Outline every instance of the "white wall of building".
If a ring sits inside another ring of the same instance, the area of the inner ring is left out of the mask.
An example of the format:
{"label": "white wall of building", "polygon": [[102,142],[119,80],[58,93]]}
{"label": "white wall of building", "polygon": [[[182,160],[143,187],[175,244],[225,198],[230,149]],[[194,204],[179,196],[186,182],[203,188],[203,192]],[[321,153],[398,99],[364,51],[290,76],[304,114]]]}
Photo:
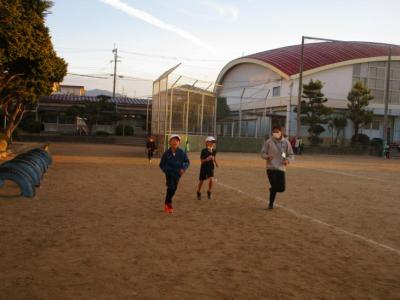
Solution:
{"label": "white wall of building", "polygon": [[[240,99],[243,93],[242,105],[242,109],[247,109],[262,108],[266,105],[270,107],[282,106],[287,104],[292,94],[292,104],[297,104],[298,88],[298,79],[288,80],[281,77],[276,73],[264,67],[254,64],[246,63],[238,65],[231,69],[225,77],[222,84],[224,86],[219,90],[219,95],[227,98],[227,101],[233,110],[239,109],[240,103]],[[303,83],[308,83],[311,79],[316,80],[321,80],[324,84],[323,92],[329,100],[328,105],[337,108],[346,108],[347,102],[346,97],[352,86],[352,66],[346,66],[338,68],[324,71],[303,77]],[[280,87],[280,97],[274,97],[273,93],[273,87]],[[269,90],[267,102],[265,99]]]}
{"label": "white wall of building", "polygon": [[59,87],[59,91],[54,94],[61,94],[79,96],[83,96],[85,93],[84,87],[78,86],[72,86],[60,85]]}
{"label": "white wall of building", "polygon": [[[260,108],[265,106],[265,99],[269,89],[270,91],[268,99],[276,99],[280,100],[281,97],[272,97],[272,88],[278,86],[282,86],[283,80],[278,74],[262,66],[247,63],[245,64],[241,64],[236,66],[228,72],[223,81],[223,87],[219,90],[219,95],[227,98],[227,102],[233,110],[238,110],[240,106],[240,100],[243,94],[242,103],[242,109]],[[280,101],[278,105],[285,105],[285,102]]]}
{"label": "white wall of building", "polygon": [[[307,76],[303,77],[303,84],[307,84],[311,79],[315,81],[320,80],[324,85],[322,91],[328,100],[327,105],[334,108],[347,108],[347,96],[352,87],[352,77],[353,69],[352,65],[348,66],[345,66],[320,72]],[[298,80],[296,79],[294,84],[296,87],[296,97],[298,94]]]}
{"label": "white wall of building", "polygon": [[[278,111],[283,115],[290,115],[290,119],[287,123],[290,127],[290,134],[296,132],[296,122],[297,114],[292,111],[297,104],[298,91],[299,83],[298,79],[285,79],[275,72],[263,66],[252,63],[242,63],[231,68],[225,75],[221,83],[222,85],[218,92],[219,96],[226,97],[228,104],[232,110],[237,111],[241,109],[243,111],[255,109],[260,110],[264,109],[268,112],[274,107],[274,112]],[[318,72],[313,74],[304,76],[303,80],[303,84],[307,83],[311,80],[319,80],[323,82],[324,86],[322,91],[328,99],[327,105],[333,108],[340,109],[347,109],[347,96],[352,87],[353,81],[353,65],[348,65]],[[400,141],[400,105],[389,105],[389,115],[393,117],[394,121],[389,126],[393,133],[393,141]],[[377,137],[382,137],[383,133],[382,123],[379,129],[364,129],[360,132],[367,134],[372,138]],[[383,116],[384,110],[382,104],[371,103],[370,106],[376,116]],[[347,139],[351,138],[353,131],[353,127],[350,120],[344,134]],[[273,87],[280,87],[280,96],[274,96],[273,92]],[[285,111],[289,103],[291,103],[291,113]],[[329,137],[328,129],[322,136]],[[305,126],[301,131],[307,134]]]}

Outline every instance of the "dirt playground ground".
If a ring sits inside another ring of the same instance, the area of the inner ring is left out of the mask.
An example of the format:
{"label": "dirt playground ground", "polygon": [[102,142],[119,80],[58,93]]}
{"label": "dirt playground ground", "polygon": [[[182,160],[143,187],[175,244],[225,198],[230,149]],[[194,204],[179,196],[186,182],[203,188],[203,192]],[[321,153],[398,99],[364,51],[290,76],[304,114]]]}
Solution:
{"label": "dirt playground ground", "polygon": [[190,153],[192,165],[182,179],[174,201],[175,213],[167,216],[162,210],[165,190],[165,179],[158,167],[158,159],[150,166],[145,159],[143,149],[121,146],[73,144],[54,144],[50,146],[55,162],[46,174],[35,199],[23,199],[15,196],[19,190],[9,182],[0,192],[0,299],[252,299],[400,299],[400,160],[387,160],[369,157],[299,156],[287,172],[287,191],[277,197],[278,207],[271,211],[266,209],[268,185],[263,161],[255,154],[218,154],[219,165],[213,200],[196,200],[195,193],[199,167],[198,153]]}

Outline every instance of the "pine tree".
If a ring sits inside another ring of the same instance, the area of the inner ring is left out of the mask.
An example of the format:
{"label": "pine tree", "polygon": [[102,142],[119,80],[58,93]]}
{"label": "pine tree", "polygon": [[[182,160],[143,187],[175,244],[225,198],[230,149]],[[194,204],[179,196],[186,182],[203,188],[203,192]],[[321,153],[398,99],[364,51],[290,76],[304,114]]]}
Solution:
{"label": "pine tree", "polygon": [[333,131],[334,129],[336,133],[335,135],[334,144],[336,144],[338,143],[338,139],[341,133],[343,132],[347,125],[347,117],[341,114],[340,116],[336,116],[330,119],[329,124]]}
{"label": "pine tree", "polygon": [[359,127],[370,124],[372,121],[373,116],[373,112],[367,109],[369,102],[373,97],[370,90],[360,81],[357,81],[354,85],[349,93],[347,98],[349,102],[347,105],[348,109],[347,117],[353,122],[354,128],[354,135],[352,141],[357,143],[359,140]]}
{"label": "pine tree", "polygon": [[226,97],[218,97],[217,100],[217,120],[221,120],[229,116],[231,112],[229,106],[228,106]]}
{"label": "pine tree", "polygon": [[320,139],[320,134],[325,131],[323,124],[327,124],[329,120],[328,116],[331,114],[331,109],[324,105],[328,100],[321,91],[323,87],[322,81],[317,80],[315,81],[311,80],[308,84],[303,84],[303,93],[302,98],[304,99],[301,104],[301,117],[302,123],[309,126],[308,132],[309,136],[308,138],[312,145],[317,145],[323,142],[321,138]]}

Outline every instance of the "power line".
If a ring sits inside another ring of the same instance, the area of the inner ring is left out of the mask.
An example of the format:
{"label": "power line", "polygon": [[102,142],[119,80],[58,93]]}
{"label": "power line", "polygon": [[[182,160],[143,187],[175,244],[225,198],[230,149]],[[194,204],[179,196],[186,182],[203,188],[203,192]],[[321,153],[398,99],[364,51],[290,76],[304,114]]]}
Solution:
{"label": "power line", "polygon": [[[233,90],[237,89],[248,88],[257,87],[261,85],[259,82],[258,84],[252,85],[233,86],[227,87],[225,88],[222,84],[222,87],[224,91],[229,90]],[[271,80],[265,81],[264,79],[263,83],[264,83],[263,85],[267,84],[281,81],[283,79],[274,79],[276,80]],[[253,82],[251,81],[247,81],[248,82]],[[243,81],[243,82],[247,82],[245,81]]]}
{"label": "power line", "polygon": [[134,52],[130,51],[120,50],[121,53],[131,54],[132,55],[148,57],[155,58],[159,58],[171,60],[180,60],[191,61],[196,62],[194,61],[209,62],[227,62],[228,60],[207,59],[196,59],[185,57],[166,56],[162,55],[146,54],[147,53]]}
{"label": "power line", "polygon": [[[173,56],[169,56],[153,54],[149,54],[141,52],[129,51],[123,50],[119,50],[120,53],[123,53],[133,55],[146,57],[153,58],[157,58],[171,60],[180,60],[191,61],[196,62],[194,61],[209,62],[226,62],[230,60],[200,58],[193,58],[185,57]],[[111,50],[109,49],[94,48],[90,49],[68,48],[60,47],[59,50],[63,50],[63,51],[80,53],[101,52],[107,52]]]}
{"label": "power line", "polygon": [[56,46],[56,50],[60,50],[70,52],[82,53],[97,52],[108,52],[111,50],[109,49],[84,49],[70,48],[66,48],[62,47],[58,48]]}
{"label": "power line", "polygon": [[[218,70],[221,68],[219,67],[205,66],[200,65],[186,64],[186,63],[182,66],[187,67],[196,68],[214,70]],[[165,59],[160,58],[156,58],[156,60],[153,58],[141,58],[140,61],[148,59],[149,63],[159,63],[159,61],[163,61]],[[138,59],[126,57],[127,56],[123,56],[124,60],[133,61],[138,61]],[[182,61],[180,60],[174,60],[177,61]]]}
{"label": "power line", "polygon": [[67,75],[75,76],[86,77],[92,78],[105,79],[110,79],[107,77],[103,77],[91,75],[83,74],[71,73],[67,73]]}

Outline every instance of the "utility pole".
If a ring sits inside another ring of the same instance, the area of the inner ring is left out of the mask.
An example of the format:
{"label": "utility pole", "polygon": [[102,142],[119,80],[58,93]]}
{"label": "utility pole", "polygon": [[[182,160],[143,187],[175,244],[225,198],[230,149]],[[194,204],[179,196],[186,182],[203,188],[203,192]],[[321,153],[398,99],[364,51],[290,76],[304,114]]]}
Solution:
{"label": "utility pole", "polygon": [[115,102],[116,112],[117,110],[117,101],[115,99],[116,86],[117,70],[117,63],[122,61],[118,60],[118,50],[114,45],[114,49],[112,51],[113,55],[114,53],[114,58],[111,62],[115,63],[114,64],[113,82],[113,99]]}
{"label": "utility pole", "polygon": [[246,90],[246,88],[244,88],[242,94],[240,98],[239,117],[239,124],[238,133],[238,137],[241,137],[242,129],[242,102],[244,94]]}
{"label": "utility pole", "polygon": [[266,119],[267,111],[266,113],[267,109],[267,101],[270,91],[270,89],[268,89],[265,99],[263,115],[262,119],[262,123],[266,124],[265,125],[265,130],[264,135],[263,139],[264,138],[269,134],[267,128]]}
{"label": "utility pole", "polygon": [[345,42],[343,41],[331,39],[314,37],[306,36],[302,36],[301,51],[300,63],[299,70],[299,84],[298,91],[297,112],[297,133],[296,131],[297,138],[300,138],[301,132],[301,108],[302,88],[303,81],[304,61],[304,46],[305,40],[327,41],[328,42]]}
{"label": "utility pole", "polygon": [[385,148],[389,140],[389,138],[387,134],[388,124],[388,107],[390,96],[390,73],[391,67],[392,49],[390,44],[389,46],[389,50],[387,63],[386,84],[385,89],[384,110],[383,131],[383,140],[384,148]]}
{"label": "utility pole", "polygon": [[287,106],[287,113],[286,128],[287,126],[286,132],[289,137],[291,137],[291,133],[290,129],[291,125],[291,117],[292,105],[293,87],[293,81],[290,82],[289,100]]}
{"label": "utility pole", "polygon": [[149,127],[149,123],[148,125],[149,119],[149,112],[150,98],[147,98],[147,102],[146,115],[146,132],[148,136],[150,136]]}
{"label": "utility pole", "polygon": [[304,59],[304,47],[305,37],[303,36],[302,35],[301,52],[300,62],[299,79],[298,99],[297,104],[297,129],[296,134],[297,138],[301,138],[301,107],[302,89],[303,79]]}

